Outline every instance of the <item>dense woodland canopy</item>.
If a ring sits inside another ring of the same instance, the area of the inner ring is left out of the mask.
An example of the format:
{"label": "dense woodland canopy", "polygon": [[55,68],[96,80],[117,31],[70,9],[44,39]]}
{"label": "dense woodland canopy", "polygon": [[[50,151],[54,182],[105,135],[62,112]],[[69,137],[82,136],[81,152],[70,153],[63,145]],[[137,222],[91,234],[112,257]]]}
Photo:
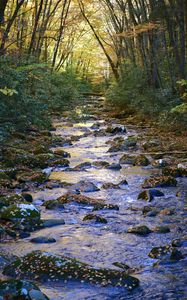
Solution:
{"label": "dense woodland canopy", "polygon": [[[26,66],[39,73],[46,72],[52,76],[58,76],[60,72],[70,72],[73,77],[84,81],[88,89],[88,84],[98,84],[107,90],[108,99],[115,102],[121,106],[129,106],[139,110],[156,113],[166,107],[167,112],[173,110],[178,114],[186,112],[186,104],[182,102],[186,100],[186,91],[187,85],[186,80],[187,22],[187,4],[185,0],[82,0],[0,0],[0,56],[1,64],[7,64],[6,70],[1,70],[4,79],[4,72],[9,73],[12,65]],[[17,91],[16,85],[1,78],[1,94],[13,93],[12,97],[16,96]],[[30,74],[34,83],[34,75]],[[34,91],[36,95],[36,86]]]}

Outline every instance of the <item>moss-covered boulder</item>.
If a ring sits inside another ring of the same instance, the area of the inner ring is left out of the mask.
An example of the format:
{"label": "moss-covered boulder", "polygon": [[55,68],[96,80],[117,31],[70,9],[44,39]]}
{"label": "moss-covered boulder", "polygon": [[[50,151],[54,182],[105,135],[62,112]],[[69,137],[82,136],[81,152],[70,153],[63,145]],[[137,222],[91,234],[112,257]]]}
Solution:
{"label": "moss-covered boulder", "polygon": [[20,204],[14,204],[7,207],[2,210],[0,215],[3,220],[8,220],[14,222],[20,222],[18,221],[25,222],[33,222],[31,223],[39,222],[40,218],[40,213],[38,209],[33,205],[31,204],[27,204],[24,203]]}
{"label": "moss-covered boulder", "polygon": [[0,281],[0,297],[3,297],[3,299],[12,300],[16,299],[19,300],[49,300],[49,298],[41,292],[39,288],[34,284],[30,282],[23,280],[16,280],[12,279],[14,280]]}
{"label": "moss-covered boulder", "polygon": [[18,194],[14,194],[12,195],[4,196],[0,196],[0,211],[3,207],[7,207],[14,204],[27,203],[27,202],[22,195]]}
{"label": "moss-covered boulder", "polygon": [[166,187],[175,187],[177,185],[177,181],[174,177],[170,176],[155,176],[145,180],[144,184],[141,186],[144,188],[149,188]]}
{"label": "moss-covered boulder", "polygon": [[94,269],[89,265],[72,258],[64,256],[58,256],[51,253],[38,251],[34,251],[16,260],[12,263],[4,268],[3,274],[14,277],[25,278],[33,279],[37,277],[40,280],[53,280],[55,281],[59,279],[70,280],[77,280],[89,282],[95,284],[107,285],[118,286],[123,286],[130,290],[136,288],[139,284],[139,280],[136,278],[128,275],[124,272],[108,269]]}

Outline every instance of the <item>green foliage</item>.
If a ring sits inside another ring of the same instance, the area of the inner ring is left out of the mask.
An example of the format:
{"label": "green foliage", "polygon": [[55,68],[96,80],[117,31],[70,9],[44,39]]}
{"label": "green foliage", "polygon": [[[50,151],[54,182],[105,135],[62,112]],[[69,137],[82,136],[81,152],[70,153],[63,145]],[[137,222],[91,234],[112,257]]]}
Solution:
{"label": "green foliage", "polygon": [[49,128],[51,117],[50,119],[51,112],[57,111],[59,112],[65,110],[68,106],[68,109],[75,106],[80,99],[79,94],[80,84],[75,75],[69,72],[58,73],[52,72],[50,68],[45,64],[39,63],[32,61],[27,62],[25,59],[15,61],[13,58],[3,58],[0,59],[0,100],[1,98],[0,107],[0,135],[6,136],[7,133],[17,130],[25,130],[32,125],[42,128]]}
{"label": "green foliage", "polygon": [[[165,83],[165,87],[161,89],[154,89],[148,84],[144,70],[141,68],[128,63],[126,63],[123,68],[122,75],[121,79],[116,84],[116,82],[111,85],[106,94],[108,101],[117,107],[128,110],[129,108],[141,116],[146,117],[152,118],[157,120],[163,124],[176,124],[184,126],[185,121],[186,117],[186,112],[187,108],[186,105],[182,104],[179,95],[177,94],[174,95],[167,81]],[[177,83],[182,87],[182,94],[181,98],[184,100],[186,94],[187,88],[187,81],[183,80]]]}

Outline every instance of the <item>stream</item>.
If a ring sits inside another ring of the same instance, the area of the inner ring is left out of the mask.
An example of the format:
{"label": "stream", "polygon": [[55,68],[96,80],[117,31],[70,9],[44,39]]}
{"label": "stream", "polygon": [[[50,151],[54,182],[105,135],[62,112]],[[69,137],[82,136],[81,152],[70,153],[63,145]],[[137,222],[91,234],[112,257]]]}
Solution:
{"label": "stream", "polygon": [[[53,168],[50,178],[61,182],[76,183],[80,181],[88,181],[93,183],[101,190],[94,192],[82,193],[88,197],[105,199],[109,203],[119,206],[119,210],[102,210],[95,212],[107,220],[107,224],[88,222],[83,222],[84,216],[92,212],[92,206],[82,206],[75,203],[65,204],[63,209],[46,210],[42,205],[43,201],[55,199],[66,193],[68,189],[59,187],[40,190],[32,193],[35,205],[41,209],[43,219],[64,218],[65,225],[42,229],[32,233],[31,237],[48,236],[56,239],[56,243],[48,244],[35,244],[28,241],[32,238],[21,239],[15,242],[11,241],[3,245],[9,252],[19,256],[23,255],[33,250],[40,250],[73,257],[89,264],[97,268],[101,267],[119,269],[114,266],[114,262],[124,263],[134,269],[133,275],[140,280],[140,287],[130,292],[121,287],[103,287],[90,284],[70,281],[66,283],[59,282],[37,283],[43,292],[52,300],[74,300],[147,299],[165,300],[186,299],[186,279],[185,275],[186,259],[173,262],[166,262],[153,266],[158,260],[147,256],[152,248],[169,244],[176,238],[184,237],[185,225],[184,195],[187,182],[185,177],[179,178],[177,187],[160,188],[164,193],[164,197],[155,198],[151,203],[155,208],[163,209],[167,208],[176,210],[174,214],[170,215],[159,214],[153,217],[145,216],[142,212],[143,207],[150,204],[144,200],[137,200],[138,195],[142,190],[141,186],[146,178],[162,171],[149,165],[145,167],[122,164],[122,169],[116,170],[91,166],[82,171],[69,171],[64,168]],[[110,146],[107,142],[117,137],[139,136],[135,127],[126,126],[127,132],[119,135],[112,135],[94,136],[93,123],[100,122],[100,129],[105,129],[108,125],[103,113],[103,119],[99,116],[92,116],[83,122],[73,122],[64,117],[53,120],[56,130],[54,134],[63,137],[80,136],[71,146],[68,145],[62,148],[71,154],[70,167],[72,168],[84,162],[106,161],[110,163],[118,163],[124,152],[107,152]],[[170,232],[162,234],[154,232],[146,236],[127,233],[128,228],[136,225],[145,225],[150,228],[163,225],[170,227]],[[128,184],[116,189],[101,189],[103,183],[112,183],[117,184],[126,178]],[[120,121],[112,120],[112,126],[121,126]],[[182,192],[183,196],[176,198],[177,191]],[[93,114],[97,107],[97,99],[93,106]],[[133,151],[138,155],[138,149]],[[54,149],[62,149],[60,146]],[[128,153],[134,153],[130,149]]]}

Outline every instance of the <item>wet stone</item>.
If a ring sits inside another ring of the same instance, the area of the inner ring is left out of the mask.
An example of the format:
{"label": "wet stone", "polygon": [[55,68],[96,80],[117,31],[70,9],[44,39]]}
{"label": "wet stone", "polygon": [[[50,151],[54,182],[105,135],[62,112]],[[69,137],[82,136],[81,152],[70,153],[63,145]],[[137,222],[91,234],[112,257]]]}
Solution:
{"label": "wet stone", "polygon": [[165,245],[167,246],[154,247],[150,252],[148,255],[150,257],[155,259],[160,258],[164,256],[171,251],[171,246],[169,245]]}
{"label": "wet stone", "polygon": [[142,225],[138,226],[132,227],[128,229],[127,233],[137,234],[138,235],[145,236],[151,233],[153,231],[151,230],[146,226],[144,225]]}
{"label": "wet stone", "polygon": [[145,200],[150,202],[151,201],[156,197],[164,197],[164,193],[159,190],[155,189],[150,189],[152,190],[147,190],[140,192],[140,194],[138,196],[138,200]]}
{"label": "wet stone", "polygon": [[62,219],[50,219],[46,220],[42,220],[42,225],[44,228],[48,228],[56,226],[63,225],[65,224],[65,221]]}
{"label": "wet stone", "polygon": [[157,233],[166,234],[164,233],[169,233],[170,232],[170,228],[167,226],[159,226],[155,227],[153,231]]}
{"label": "wet stone", "polygon": [[42,205],[43,206],[45,206],[45,208],[50,210],[58,208],[62,208],[60,209],[64,208],[64,205],[59,203],[59,201],[57,200],[49,200],[45,201]]}
{"label": "wet stone", "polygon": [[72,189],[76,191],[88,193],[89,192],[94,192],[99,191],[99,188],[93,183],[91,182],[81,181],[79,182],[72,187]]}
{"label": "wet stone", "polygon": [[170,176],[156,176],[145,180],[144,184],[141,186],[144,188],[148,188],[165,187],[175,187],[177,185],[177,181],[174,177]]}
{"label": "wet stone", "polygon": [[97,223],[102,223],[106,224],[107,222],[107,221],[104,217],[97,215],[93,214],[90,214],[86,215],[83,219],[83,221],[95,221]]}
{"label": "wet stone", "polygon": [[109,166],[109,163],[105,161],[95,161],[91,164],[94,166],[98,168],[105,168]]}
{"label": "wet stone", "polygon": [[120,164],[116,163],[113,163],[107,167],[107,169],[112,170],[120,170],[122,168]]}
{"label": "wet stone", "polygon": [[38,244],[44,244],[42,243],[46,244],[51,243],[55,243],[56,241],[56,239],[51,237],[41,236],[33,238],[30,240],[30,242]]}
{"label": "wet stone", "polygon": [[32,280],[37,277],[39,281],[40,280],[45,281],[50,279],[52,281],[63,279],[66,280],[76,280],[88,282],[94,284],[98,284],[104,286],[110,285],[113,286],[122,286],[130,290],[138,287],[139,283],[138,279],[129,275],[124,272],[119,271],[110,269],[95,269],[87,264],[72,258],[65,256],[59,256],[48,252],[34,251],[16,260],[12,263],[4,268],[3,274],[14,277],[18,276],[21,278],[27,278]]}

